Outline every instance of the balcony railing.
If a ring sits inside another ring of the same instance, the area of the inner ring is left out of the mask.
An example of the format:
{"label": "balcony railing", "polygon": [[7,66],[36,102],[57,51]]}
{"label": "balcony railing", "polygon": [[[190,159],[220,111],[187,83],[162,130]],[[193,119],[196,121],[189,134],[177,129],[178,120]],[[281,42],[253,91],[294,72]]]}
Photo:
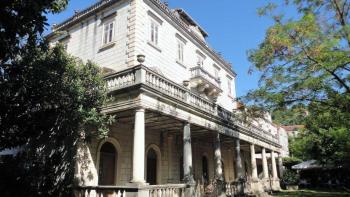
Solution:
{"label": "balcony railing", "polygon": [[183,197],[185,196],[185,192],[186,184],[167,184],[165,185],[155,185],[147,186],[146,189],[148,189],[149,193],[149,197]]}
{"label": "balcony railing", "polygon": [[75,189],[75,196],[78,197],[90,197],[94,196],[99,197],[111,196],[116,197],[126,197],[128,192],[133,192],[137,191],[137,189],[124,186],[80,186]]}
{"label": "balcony railing", "polygon": [[199,81],[200,83],[201,84],[209,86],[207,87],[213,90],[214,88],[217,93],[223,92],[222,91],[220,87],[220,80],[212,75],[208,72],[202,67],[201,66],[197,66],[190,69],[191,75],[191,80],[194,81]]}
{"label": "balcony railing", "polygon": [[141,191],[144,191],[142,196],[149,197],[185,197],[185,192],[186,184],[166,184],[164,185],[156,185],[134,186],[136,187],[130,186],[80,186],[75,189],[75,196],[80,197],[122,197],[135,196],[135,194]]}
{"label": "balcony railing", "polygon": [[109,91],[113,91],[142,84],[148,87],[169,97],[174,98],[178,101],[196,108],[196,110],[213,115],[213,114],[220,118],[226,122],[244,130],[252,135],[256,135],[273,142],[278,144],[278,139],[276,135],[273,135],[269,132],[257,127],[253,125],[248,125],[241,121],[237,120],[232,112],[218,106],[213,102],[196,94],[195,94],[185,87],[174,82],[162,76],[148,68],[140,65],[120,72],[109,75],[105,77],[107,87]]}

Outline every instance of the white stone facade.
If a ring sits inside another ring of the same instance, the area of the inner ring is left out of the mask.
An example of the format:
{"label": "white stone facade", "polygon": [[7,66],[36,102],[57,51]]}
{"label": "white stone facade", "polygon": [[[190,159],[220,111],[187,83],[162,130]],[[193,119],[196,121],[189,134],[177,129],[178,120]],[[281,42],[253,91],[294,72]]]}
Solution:
{"label": "white stone facade", "polygon": [[[247,125],[236,119],[232,112],[236,107],[235,79],[236,75],[229,64],[208,46],[205,40],[207,34],[184,10],[172,10],[157,0],[102,0],[53,28],[53,33],[48,36],[52,44],[59,42],[63,43],[69,53],[80,58],[84,61],[91,60],[109,72],[106,76],[106,84],[115,99],[103,108],[103,112],[116,115],[117,122],[111,127],[108,139],[93,139],[89,145],[82,145],[78,153],[79,157],[76,174],[77,182],[80,187],[80,196],[99,193],[109,195],[114,192],[116,196],[156,196],[163,192],[171,196],[191,196],[204,193],[212,181],[216,192],[224,192],[228,195],[242,191],[260,193],[268,189],[267,181],[271,181],[274,189],[279,189],[276,159],[281,151],[277,128],[269,121],[261,123],[256,121],[251,125]],[[220,181],[224,184],[226,189],[218,190]],[[247,180],[245,188],[239,185],[243,180]]]}

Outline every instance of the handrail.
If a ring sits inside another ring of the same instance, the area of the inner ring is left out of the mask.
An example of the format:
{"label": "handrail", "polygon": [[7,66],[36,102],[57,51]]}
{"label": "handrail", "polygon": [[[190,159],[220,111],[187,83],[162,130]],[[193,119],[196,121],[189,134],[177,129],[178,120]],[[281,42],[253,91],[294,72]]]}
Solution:
{"label": "handrail", "polygon": [[190,72],[191,71],[199,70],[204,73],[212,79],[219,84],[220,82],[219,78],[214,77],[214,76],[207,71],[201,66],[197,66],[190,68]]}

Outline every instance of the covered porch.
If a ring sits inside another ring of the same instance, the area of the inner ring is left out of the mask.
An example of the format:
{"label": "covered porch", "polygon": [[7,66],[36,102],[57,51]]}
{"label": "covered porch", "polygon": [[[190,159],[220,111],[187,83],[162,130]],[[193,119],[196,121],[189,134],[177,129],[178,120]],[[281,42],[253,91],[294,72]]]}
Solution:
{"label": "covered porch", "polygon": [[[262,190],[277,189],[271,187],[278,181],[275,154],[270,154],[270,160],[265,156],[274,151],[267,153],[266,149],[243,140],[222,134],[214,130],[210,130],[157,111],[141,108],[136,108],[115,113],[117,121],[111,128],[107,139],[93,139],[91,144],[82,146],[79,153],[81,158],[76,175],[79,185],[76,196],[190,196],[195,195],[199,196],[212,195],[218,192],[223,195],[232,196],[241,192],[249,193],[255,190],[264,191]],[[261,157],[262,161],[263,176],[258,179],[258,166]],[[270,174],[268,165],[272,166]],[[262,155],[259,159],[258,154]]]}

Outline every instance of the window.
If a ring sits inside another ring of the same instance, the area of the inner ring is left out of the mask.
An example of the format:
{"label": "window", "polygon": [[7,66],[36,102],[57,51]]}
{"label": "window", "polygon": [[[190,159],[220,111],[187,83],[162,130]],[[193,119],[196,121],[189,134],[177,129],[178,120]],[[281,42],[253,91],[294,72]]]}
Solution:
{"label": "window", "polygon": [[220,68],[218,66],[214,64],[214,77],[217,79],[219,79],[219,74]]}
{"label": "window", "polygon": [[108,22],[104,24],[103,41],[103,45],[109,44],[109,43],[113,42],[114,36],[114,22]]}
{"label": "window", "polygon": [[177,52],[178,56],[177,57],[177,61],[179,61],[181,63],[185,62],[184,61],[184,46],[185,46],[184,42],[183,42],[180,40],[178,40],[177,43],[177,48],[178,48]]}
{"label": "window", "polygon": [[203,66],[205,57],[201,54],[197,53],[197,65],[199,66]]}
{"label": "window", "polygon": [[232,78],[231,77],[227,77],[227,81],[228,95],[230,95],[231,97],[232,93]]}
{"label": "window", "polygon": [[150,41],[153,45],[158,46],[159,32],[159,25],[160,27],[159,23],[154,20],[151,19],[150,30]]}

